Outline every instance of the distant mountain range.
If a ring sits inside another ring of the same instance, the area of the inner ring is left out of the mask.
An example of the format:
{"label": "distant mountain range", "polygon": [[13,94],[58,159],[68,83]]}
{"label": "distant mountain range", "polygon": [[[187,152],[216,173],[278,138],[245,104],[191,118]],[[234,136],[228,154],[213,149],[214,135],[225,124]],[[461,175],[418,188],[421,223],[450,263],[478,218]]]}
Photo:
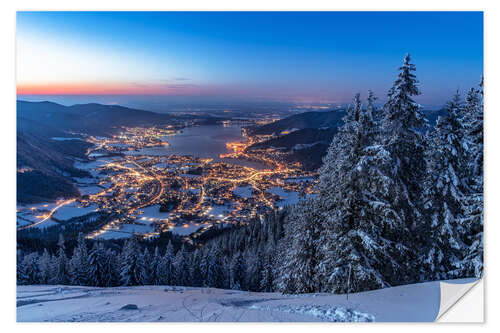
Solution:
{"label": "distant mountain range", "polygon": [[[65,131],[79,132],[94,135],[105,135],[122,126],[160,125],[166,124],[172,120],[172,116],[166,114],[162,114],[146,111],[132,109],[125,107],[112,105],[90,104],[79,104],[71,106],[65,106],[51,102],[35,102],[17,101],[17,112],[18,118],[28,119],[50,127]],[[20,130],[23,130],[24,123],[22,121]]]}
{"label": "distant mountain range", "polygon": [[[46,101],[40,102],[17,101],[17,119],[27,119],[60,131],[83,133],[93,135],[108,135],[113,133],[122,126],[155,126],[170,124],[173,122],[192,121],[202,124],[210,124],[222,121],[225,119],[206,115],[174,115],[162,113],[158,113],[130,108],[117,105],[105,105],[94,103],[65,106],[55,103]],[[21,121],[18,130],[24,131],[26,126],[31,126]]]}

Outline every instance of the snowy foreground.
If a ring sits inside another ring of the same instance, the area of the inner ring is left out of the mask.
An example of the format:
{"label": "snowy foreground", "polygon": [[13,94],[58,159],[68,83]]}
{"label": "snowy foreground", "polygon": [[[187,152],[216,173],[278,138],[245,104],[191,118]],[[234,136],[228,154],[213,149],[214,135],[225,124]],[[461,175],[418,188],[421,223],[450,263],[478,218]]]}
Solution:
{"label": "snowy foreground", "polygon": [[[431,282],[395,287],[349,295],[349,299],[344,295],[318,294],[292,295],[282,295],[278,293],[260,293],[218,289],[162,286],[147,286],[104,288],[69,286],[56,286],[38,285],[17,287],[17,321],[22,322],[63,321],[106,322],[130,321],[135,322],[190,322],[194,321],[257,322],[299,322],[324,321],[343,322],[347,321],[368,322],[434,321],[439,313],[441,297],[441,282]],[[471,279],[448,281],[457,284],[472,282]]]}

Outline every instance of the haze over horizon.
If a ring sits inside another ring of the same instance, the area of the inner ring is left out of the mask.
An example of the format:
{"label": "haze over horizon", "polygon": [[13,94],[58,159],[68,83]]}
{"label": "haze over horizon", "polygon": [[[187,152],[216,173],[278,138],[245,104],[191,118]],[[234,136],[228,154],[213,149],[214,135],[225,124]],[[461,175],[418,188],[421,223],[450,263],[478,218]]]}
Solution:
{"label": "haze over horizon", "polygon": [[157,109],[169,103],[296,102],[314,103],[347,103],[357,91],[365,94],[370,88],[382,101],[395,78],[404,55],[409,51],[416,66],[422,92],[417,101],[424,105],[438,106],[444,104],[458,87],[462,91],[477,85],[483,72],[483,14],[479,12],[134,12],[18,12],[17,17],[17,87],[18,100],[49,100],[64,104],[94,102]]}

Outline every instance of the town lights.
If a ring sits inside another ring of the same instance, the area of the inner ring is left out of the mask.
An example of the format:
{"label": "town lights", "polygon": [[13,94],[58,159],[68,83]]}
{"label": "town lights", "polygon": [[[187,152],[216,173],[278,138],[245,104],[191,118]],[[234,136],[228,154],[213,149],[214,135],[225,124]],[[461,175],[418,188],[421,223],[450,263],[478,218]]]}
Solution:
{"label": "town lights", "polygon": [[[269,167],[263,170],[221,162],[215,162],[210,158],[171,155],[165,156],[149,156],[136,153],[140,149],[169,144],[160,137],[176,131],[159,128],[130,128],[112,139],[88,138],[96,146],[89,152],[110,153],[122,152],[122,157],[114,157],[94,168],[100,175],[96,184],[103,188],[100,192],[90,195],[78,201],[84,205],[97,204],[100,209],[119,215],[116,219],[103,225],[100,229],[88,235],[91,239],[108,232],[120,230],[121,226],[135,218],[138,223],[158,225],[156,230],[166,229],[165,225],[200,226],[200,221],[239,223],[245,223],[248,219],[272,208],[279,197],[265,192],[273,187],[278,187],[286,191],[303,191],[309,194],[313,192],[312,185],[302,188],[297,184],[282,180],[288,176],[307,175],[295,165],[286,165],[275,160],[282,153],[274,149],[255,152],[245,152],[249,146],[263,139],[256,137],[247,137],[245,142],[226,142],[226,147],[230,153],[220,156],[263,162]],[[178,202],[170,212],[169,220],[140,215],[137,211],[145,207],[165,203],[171,194]],[[74,200],[59,200],[50,212],[38,212],[36,206],[28,209],[37,214],[37,219],[49,219],[57,209],[74,201]],[[253,186],[251,197],[242,199],[233,193],[237,186]],[[202,168],[202,174],[197,176],[185,175],[186,170],[194,169],[193,165]],[[233,205],[231,210],[221,214],[215,208],[229,204]],[[149,231],[141,235],[149,238],[157,233]],[[186,189],[199,188],[199,193],[191,193]],[[159,168],[158,163],[164,163],[163,167]]]}

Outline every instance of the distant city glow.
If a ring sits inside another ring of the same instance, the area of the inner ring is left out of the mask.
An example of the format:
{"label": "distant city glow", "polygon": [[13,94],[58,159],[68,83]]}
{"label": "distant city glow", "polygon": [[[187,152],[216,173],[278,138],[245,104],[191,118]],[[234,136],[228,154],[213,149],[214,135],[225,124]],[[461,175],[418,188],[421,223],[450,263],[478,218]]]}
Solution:
{"label": "distant city glow", "polygon": [[423,88],[422,103],[443,103],[457,87],[466,89],[477,84],[483,70],[483,14],[478,12],[196,12],[19,12],[17,18],[17,92],[19,96],[40,95],[134,95],[236,97],[249,100],[318,101],[346,102],[350,100],[354,93],[373,89],[378,96],[384,96],[394,77],[405,53],[411,52]]}

